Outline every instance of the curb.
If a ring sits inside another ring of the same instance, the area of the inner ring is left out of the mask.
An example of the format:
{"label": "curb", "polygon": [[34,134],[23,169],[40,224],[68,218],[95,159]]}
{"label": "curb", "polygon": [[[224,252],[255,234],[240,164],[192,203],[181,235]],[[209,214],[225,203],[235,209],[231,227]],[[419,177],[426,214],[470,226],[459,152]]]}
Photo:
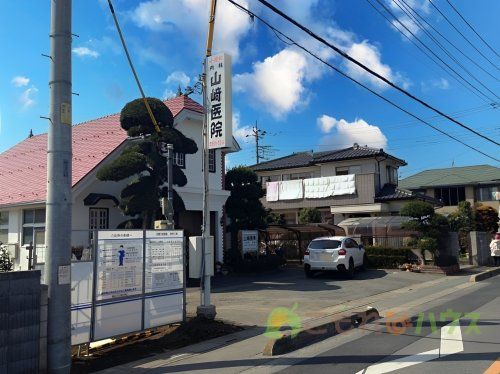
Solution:
{"label": "curb", "polygon": [[469,281],[472,282],[476,282],[484,280],[500,274],[500,267],[497,268],[488,270],[481,273],[475,274],[470,277]]}
{"label": "curb", "polygon": [[353,312],[349,314],[337,317],[331,321],[318,325],[304,328],[293,337],[290,332],[286,332],[284,335],[277,339],[268,341],[263,350],[263,356],[274,356],[288,353],[326,339],[338,334],[345,332],[380,318],[379,312],[374,308],[369,307],[366,311]]}

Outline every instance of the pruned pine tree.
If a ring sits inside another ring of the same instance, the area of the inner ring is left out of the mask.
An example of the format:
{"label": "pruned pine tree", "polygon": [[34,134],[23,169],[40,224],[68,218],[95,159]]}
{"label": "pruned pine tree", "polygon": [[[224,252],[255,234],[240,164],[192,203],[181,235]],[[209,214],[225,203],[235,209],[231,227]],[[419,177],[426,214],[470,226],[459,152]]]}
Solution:
{"label": "pruned pine tree", "polygon": [[[198,150],[196,142],[186,137],[179,131],[173,127],[173,116],[170,110],[161,100],[154,98],[147,98],[149,104],[160,129],[160,134],[156,131],[142,99],[137,99],[126,104],[120,114],[120,125],[132,139],[129,145],[117,159],[100,169],[97,175],[98,179],[104,181],[119,181],[130,178],[131,180],[121,193],[120,209],[127,215],[134,217],[120,224],[118,228],[151,228],[155,219],[159,218],[161,214],[160,205],[160,198],[167,196],[168,169],[166,155],[166,144],[173,144],[174,153],[189,154],[195,154]],[[173,165],[173,185],[181,187],[187,184],[187,180],[185,174],[179,166]],[[178,213],[185,210],[183,201],[174,189],[174,211]]]}

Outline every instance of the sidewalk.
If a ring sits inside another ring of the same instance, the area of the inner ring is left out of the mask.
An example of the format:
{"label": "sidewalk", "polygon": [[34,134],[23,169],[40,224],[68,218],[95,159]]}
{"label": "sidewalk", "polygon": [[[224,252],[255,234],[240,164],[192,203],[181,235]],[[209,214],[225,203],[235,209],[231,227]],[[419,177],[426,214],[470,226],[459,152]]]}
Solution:
{"label": "sidewalk", "polygon": [[[265,330],[261,327],[257,327],[173,351],[158,355],[154,357],[102,371],[102,373],[130,373],[147,371],[153,373],[187,372],[220,373],[238,373],[280,358],[273,358],[262,356],[262,350],[269,339],[262,334]],[[320,309],[307,315],[301,315],[302,321],[314,325],[323,323],[328,320],[353,310],[358,310],[371,306],[377,308],[382,316],[389,310],[398,312],[413,309],[430,302],[447,297],[459,290],[472,290],[480,285],[469,282],[469,275],[449,277],[443,277],[386,292],[346,303]]]}

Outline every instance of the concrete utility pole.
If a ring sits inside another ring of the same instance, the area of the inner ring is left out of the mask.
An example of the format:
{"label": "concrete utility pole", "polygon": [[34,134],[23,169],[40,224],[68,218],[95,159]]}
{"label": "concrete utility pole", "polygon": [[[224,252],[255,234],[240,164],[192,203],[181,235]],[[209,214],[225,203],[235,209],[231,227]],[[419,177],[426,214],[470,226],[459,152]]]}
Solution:
{"label": "concrete utility pole", "polygon": [[202,288],[200,294],[200,306],[197,307],[197,316],[214,319],[216,314],[216,309],[215,305],[211,305],[211,277],[207,269],[209,262],[207,256],[212,254],[207,253],[207,245],[210,233],[210,214],[208,206],[209,182],[209,174],[208,170],[209,164],[208,131],[207,91],[206,78],[206,66],[207,58],[211,56],[217,0],[211,0],[208,34],[206,46],[206,54],[203,66],[202,83],[203,105],[205,113],[203,119],[203,193],[202,228],[202,280]]}
{"label": "concrete utility pole", "polygon": [[72,199],[71,189],[72,173],[72,86],[71,52],[72,34],[71,22],[72,16],[72,0],[67,0],[51,1],[51,24],[50,35],[52,64],[50,74],[50,114],[47,155],[46,237],[45,282],[48,286],[48,299],[47,363],[48,373],[69,373],[71,366],[71,291],[70,279],[71,261],[71,233]]}
{"label": "concrete utility pole", "polygon": [[275,148],[271,146],[265,145],[259,145],[259,140],[264,138],[267,135],[277,135],[275,134],[268,134],[267,131],[259,129],[257,121],[256,121],[251,134],[247,134],[246,137],[254,137],[255,139],[256,164],[259,164],[261,160],[268,160],[270,155],[271,155],[275,152]]}

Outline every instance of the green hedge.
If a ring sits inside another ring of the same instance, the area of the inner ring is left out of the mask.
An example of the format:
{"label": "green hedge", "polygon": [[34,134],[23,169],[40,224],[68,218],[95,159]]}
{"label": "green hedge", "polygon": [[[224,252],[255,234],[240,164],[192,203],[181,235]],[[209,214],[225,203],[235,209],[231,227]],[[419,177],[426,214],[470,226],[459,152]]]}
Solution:
{"label": "green hedge", "polygon": [[369,246],[365,248],[368,259],[368,266],[372,268],[397,268],[401,265],[408,262],[410,258],[414,256],[410,249],[402,248],[394,249],[396,248],[378,247],[373,247]]}

